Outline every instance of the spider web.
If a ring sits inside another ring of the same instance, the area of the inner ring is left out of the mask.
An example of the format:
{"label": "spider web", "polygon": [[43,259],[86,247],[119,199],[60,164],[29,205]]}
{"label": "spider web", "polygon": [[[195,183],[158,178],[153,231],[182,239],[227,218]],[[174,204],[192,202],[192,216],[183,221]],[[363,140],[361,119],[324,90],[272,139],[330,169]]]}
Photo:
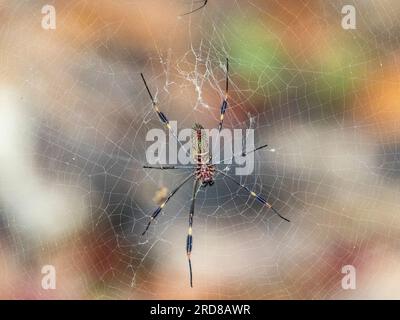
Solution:
{"label": "spider web", "polygon": [[[2,186],[2,245],[23,276],[18,281],[11,277],[3,280],[7,287],[30,286],[33,298],[45,294],[35,285],[42,264],[55,264],[59,278],[56,296],[64,298],[78,297],[124,299],[163,298],[215,298],[234,299],[371,297],[379,293],[394,297],[386,278],[398,261],[394,253],[399,245],[398,189],[399,167],[398,135],[399,49],[399,6],[396,1],[352,2],[357,9],[357,29],[345,31],[341,27],[343,1],[288,1],[210,1],[203,10],[182,18],[176,17],[198,4],[187,1],[122,1],[118,3],[102,1],[96,6],[81,1],[57,2],[58,27],[52,36],[37,28],[40,10],[36,5],[4,4],[10,20],[0,32],[3,44],[0,54],[9,64],[0,71],[14,84],[24,83],[16,95],[6,99],[7,104],[20,106],[23,130],[14,137],[28,137],[15,157],[34,164],[35,174],[45,187],[32,187],[41,197],[38,202],[48,204],[44,207],[31,200],[20,206],[8,187]],[[171,199],[145,236],[140,236],[151,214],[162,200],[191,170],[147,170],[142,168],[149,143],[145,141],[146,133],[153,128],[162,128],[139,75],[143,72],[161,110],[183,130],[198,121],[206,128],[217,128],[225,84],[225,58],[229,58],[229,105],[223,127],[233,129],[254,128],[256,146],[268,143],[270,148],[256,152],[254,172],[246,176],[235,176],[235,164],[218,166],[250,189],[262,194],[290,223],[283,221],[225,177],[218,175],[214,186],[199,190],[195,207],[192,256],[194,288],[190,289],[185,245],[192,188],[190,181]],[[360,272],[357,293],[341,289],[342,265],[355,265]],[[32,42],[26,42],[26,31],[34,29]],[[8,166],[3,165],[3,174],[11,181],[15,177],[6,175]],[[21,52],[28,50],[30,59],[22,58]],[[17,15],[25,19],[10,22]],[[5,262],[4,270],[9,270],[11,263]]]}

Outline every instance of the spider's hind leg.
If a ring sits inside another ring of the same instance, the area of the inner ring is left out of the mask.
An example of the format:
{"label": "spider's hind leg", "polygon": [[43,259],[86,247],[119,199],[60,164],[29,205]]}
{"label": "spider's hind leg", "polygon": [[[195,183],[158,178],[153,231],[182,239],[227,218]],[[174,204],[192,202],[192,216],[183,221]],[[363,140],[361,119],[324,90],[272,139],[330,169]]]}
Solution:
{"label": "spider's hind leg", "polygon": [[145,229],[142,234],[142,237],[147,232],[153,220],[155,220],[164,207],[167,203],[175,194],[189,179],[193,177],[193,174],[192,174],[187,177],[172,191],[169,194],[162,204],[156,209],[150,217]]}
{"label": "spider's hind leg", "polygon": [[186,249],[188,261],[189,269],[190,286],[193,287],[193,281],[192,270],[191,257],[193,242],[193,237],[192,233],[193,221],[194,212],[196,196],[198,190],[199,180],[195,180],[193,186],[193,190],[191,204],[189,216],[189,225],[186,243]]}

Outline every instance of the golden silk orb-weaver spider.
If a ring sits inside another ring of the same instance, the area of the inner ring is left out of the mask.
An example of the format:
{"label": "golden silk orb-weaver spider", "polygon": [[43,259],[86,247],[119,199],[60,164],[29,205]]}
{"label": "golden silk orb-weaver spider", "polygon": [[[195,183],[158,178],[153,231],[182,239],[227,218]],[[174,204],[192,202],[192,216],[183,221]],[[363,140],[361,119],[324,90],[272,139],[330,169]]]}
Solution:
{"label": "golden silk orb-weaver spider", "polygon": [[[164,166],[144,165],[143,168],[150,169],[170,170],[177,169],[192,169],[193,173],[180,182],[176,188],[172,190],[158,208],[152,213],[144,231],[143,230],[142,236],[147,232],[153,220],[155,220],[167,203],[186,182],[193,178],[194,179],[191,203],[189,214],[189,224],[186,242],[186,251],[188,260],[189,268],[190,286],[193,287],[193,281],[191,257],[193,241],[193,237],[192,232],[195,203],[197,192],[200,187],[213,186],[215,175],[219,174],[224,176],[244,190],[258,201],[276,214],[285,221],[290,222],[287,218],[283,217],[263,196],[251,190],[237,180],[221,170],[218,170],[216,166],[223,163],[226,159],[212,164],[208,148],[208,143],[203,134],[203,126],[197,123],[192,126],[192,152],[194,160],[194,165],[177,166],[173,165]],[[143,74],[141,73],[142,80],[150,97],[153,108],[163,125],[165,125],[172,135],[177,139],[176,135],[173,131],[165,114],[161,112],[148,86]],[[221,131],[225,113],[228,107],[228,91],[229,79],[228,75],[229,69],[229,60],[226,58],[226,78],[225,95],[220,107],[220,118],[218,128],[219,132]],[[240,154],[234,155],[231,159],[241,156],[243,157],[251,153],[264,148],[269,145],[263,145],[248,151],[244,151]]]}

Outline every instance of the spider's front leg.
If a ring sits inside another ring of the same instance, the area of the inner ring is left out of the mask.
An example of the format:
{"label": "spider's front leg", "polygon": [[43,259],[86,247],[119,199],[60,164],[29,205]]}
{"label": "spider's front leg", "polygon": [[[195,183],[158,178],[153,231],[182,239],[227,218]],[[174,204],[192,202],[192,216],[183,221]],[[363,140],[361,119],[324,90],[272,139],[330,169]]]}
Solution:
{"label": "spider's front leg", "polygon": [[169,121],[166,115],[159,109],[158,104],[154,98],[147,83],[143,74],[142,72],[141,74],[140,74],[146,89],[151,101],[153,108],[154,112],[156,113],[159,118],[160,122],[165,126],[183,149],[184,150],[186,154],[188,154],[188,150],[184,147],[171,126]]}
{"label": "spider's front leg", "polygon": [[228,98],[229,80],[229,75],[228,77],[229,69],[229,61],[227,57],[226,59],[226,80],[225,78],[226,83],[225,92],[225,96],[221,105],[220,110],[220,118],[218,128],[219,133],[222,129],[225,113],[228,107]]}

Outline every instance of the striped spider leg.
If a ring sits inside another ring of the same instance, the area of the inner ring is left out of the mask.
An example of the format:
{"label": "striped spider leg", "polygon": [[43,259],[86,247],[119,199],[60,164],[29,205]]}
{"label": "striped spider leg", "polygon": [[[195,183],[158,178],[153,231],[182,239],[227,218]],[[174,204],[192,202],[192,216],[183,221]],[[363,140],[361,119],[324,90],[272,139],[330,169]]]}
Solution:
{"label": "striped spider leg", "polygon": [[[225,176],[243,189],[247,191],[250,195],[254,197],[261,203],[266,206],[279,216],[279,217],[288,222],[291,222],[287,218],[283,217],[272,205],[268,203],[262,195],[258,194],[251,190],[247,187],[243,185],[238,181],[229,175],[224,172],[220,170],[216,171],[224,176]],[[216,165],[223,164],[225,161],[230,160],[236,159],[238,157],[244,157],[251,153],[253,153],[257,151],[267,147],[268,145],[269,144],[265,144],[248,151],[243,151],[239,154],[234,155],[230,158],[226,158],[214,164]]]}
{"label": "striped spider leg", "polygon": [[170,192],[166,199],[153,213],[150,217],[149,221],[145,229],[142,234],[142,237],[147,232],[153,220],[155,220],[164,207],[167,203],[175,194],[190,178],[194,177],[194,173],[192,173],[192,174],[185,178],[175,189]]}
{"label": "striped spider leg", "polygon": [[226,80],[225,91],[225,95],[223,99],[223,101],[220,108],[220,117],[218,129],[220,133],[221,130],[223,125],[224,116],[226,111],[228,107],[228,98],[229,80],[229,61],[227,57],[226,59],[226,77],[225,82]]}
{"label": "striped spider leg", "polygon": [[188,154],[188,150],[184,147],[178,138],[171,126],[168,119],[165,114],[161,111],[160,110],[157,103],[152,94],[144,77],[143,73],[140,73],[141,77],[144,83],[146,89],[149,95],[153,108],[153,109],[158,116],[161,123],[165,125],[165,126],[174,137],[185,152],[187,154]]}
{"label": "striped spider leg", "polygon": [[226,177],[232,181],[243,189],[247,191],[250,195],[256,198],[257,200],[268,208],[270,209],[282,219],[288,222],[290,222],[290,220],[284,217],[269,203],[266,200],[262,195],[258,194],[251,190],[249,188],[242,184],[238,181],[224,172],[220,170],[217,170],[217,172]]}
{"label": "striped spider leg", "polygon": [[186,248],[189,267],[190,286],[193,287],[192,267],[191,260],[191,256],[193,240],[192,231],[193,221],[195,202],[197,194],[197,192],[199,188],[199,180],[195,179],[193,186],[193,190],[192,195],[191,204],[189,216],[189,223],[187,239],[186,244]]}

